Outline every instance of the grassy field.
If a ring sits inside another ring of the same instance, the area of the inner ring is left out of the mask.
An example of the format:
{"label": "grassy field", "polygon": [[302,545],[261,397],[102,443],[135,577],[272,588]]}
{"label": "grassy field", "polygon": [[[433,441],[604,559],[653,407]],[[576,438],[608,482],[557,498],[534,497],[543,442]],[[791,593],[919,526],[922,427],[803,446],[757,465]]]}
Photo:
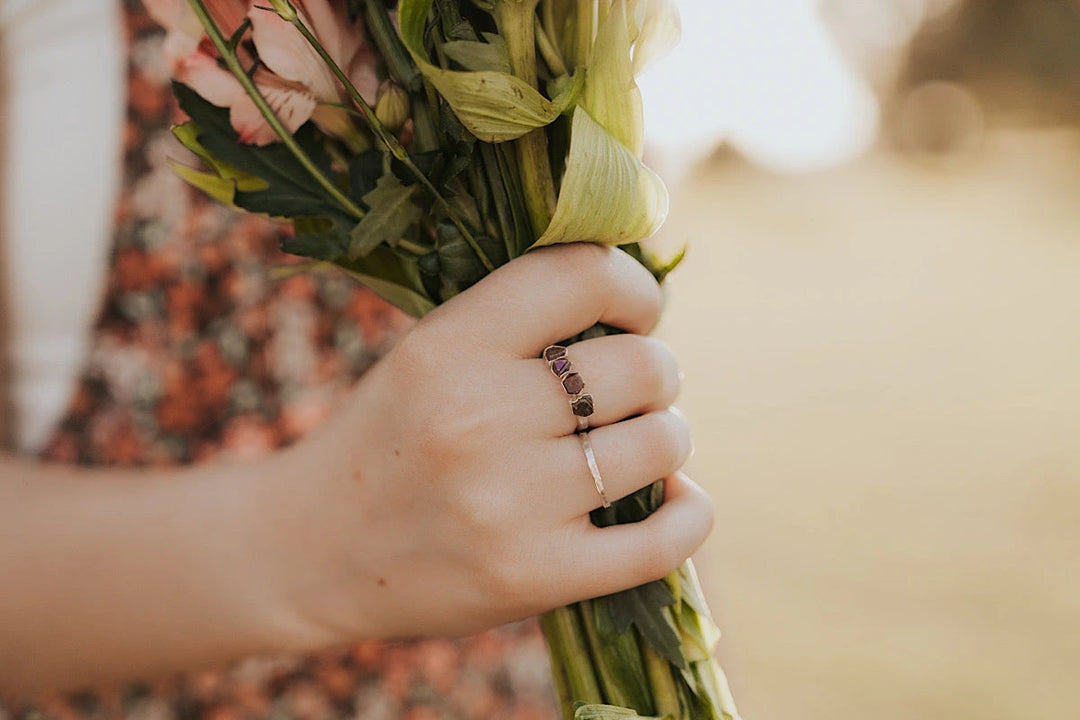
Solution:
{"label": "grassy field", "polygon": [[677,349],[687,376],[680,404],[696,429],[697,453],[689,468],[717,500],[717,528],[698,560],[724,638],[720,652],[746,720],[1074,719],[1080,714],[1080,135],[1065,131],[993,133],[980,153],[931,167],[880,151],[850,166],[818,175],[776,178],[730,158],[707,165],[675,193],[666,242],[691,241],[688,263],[673,278],[669,313],[660,333]]}

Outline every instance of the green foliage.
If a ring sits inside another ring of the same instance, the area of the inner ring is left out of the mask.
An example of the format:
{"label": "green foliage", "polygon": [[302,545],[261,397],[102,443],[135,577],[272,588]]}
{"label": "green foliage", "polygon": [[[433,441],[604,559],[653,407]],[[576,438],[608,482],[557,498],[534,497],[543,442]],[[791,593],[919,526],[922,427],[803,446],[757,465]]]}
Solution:
{"label": "green foliage", "polygon": [[[181,108],[192,119],[198,145],[204,149],[207,163],[227,180],[237,182],[232,203],[251,212],[277,217],[314,219],[311,223],[297,228],[298,238],[288,241],[288,251],[323,260],[333,260],[342,255],[348,246],[350,232],[355,222],[311,176],[287,148],[280,144],[259,146],[241,143],[239,136],[232,126],[228,109],[212,105],[187,86],[174,81],[173,88]],[[318,130],[309,122],[294,134],[298,144],[325,174],[332,175],[330,158],[320,141]],[[222,174],[222,166],[261,180],[264,186],[240,185],[239,181]]]}
{"label": "green foliage", "polygon": [[[632,720],[636,718],[640,720],[650,720],[649,718],[640,715],[636,712],[630,709],[607,705],[582,705],[576,709],[574,716],[574,720]],[[653,717],[651,720],[659,720],[661,719]]]}
{"label": "green foliage", "polygon": [[672,619],[671,614],[667,609],[675,605],[675,597],[665,582],[660,580],[610,595],[602,599],[609,611],[617,633],[627,633],[632,625],[638,629],[646,643],[669,662],[681,669],[688,668],[688,661],[683,651],[681,636]]}
{"label": "green foliage", "polygon": [[424,212],[413,201],[418,185],[404,186],[393,173],[387,172],[378,181],[375,188],[362,197],[369,210],[352,231],[348,256],[353,261],[368,254],[381,244],[396,246],[401,236],[420,222]]}

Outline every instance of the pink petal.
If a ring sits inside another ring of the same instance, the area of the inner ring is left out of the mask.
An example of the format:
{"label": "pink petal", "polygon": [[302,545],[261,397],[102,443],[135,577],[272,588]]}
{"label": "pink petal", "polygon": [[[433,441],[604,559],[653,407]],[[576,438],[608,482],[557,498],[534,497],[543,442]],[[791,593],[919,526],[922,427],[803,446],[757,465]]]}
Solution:
{"label": "pink petal", "polygon": [[[283,78],[302,84],[310,90],[319,101],[338,102],[339,98],[336,81],[330,70],[299,32],[290,24],[272,12],[253,8],[249,14],[251,20],[254,40],[260,58],[267,68]],[[300,16],[307,26],[311,28],[310,19]]]}
{"label": "pink petal", "polygon": [[206,5],[212,18],[225,35],[227,37],[231,36],[243,23],[252,3],[246,0],[206,0]]}
{"label": "pink petal", "polygon": [[[187,0],[144,0],[144,5],[151,18],[171,33],[178,32],[199,39],[204,33],[202,26]],[[247,0],[206,0],[206,5],[212,18],[226,36],[231,35],[242,23],[251,3]]]}
{"label": "pink petal", "polygon": [[290,132],[294,132],[311,117],[317,106],[317,101],[313,94],[302,85],[283,79],[260,67],[254,76],[254,82],[278,117]]}
{"label": "pink petal", "polygon": [[374,105],[379,84],[379,79],[376,70],[374,53],[366,45],[358,48],[350,64],[346,69],[347,75],[362,97],[371,104]]}
{"label": "pink petal", "polygon": [[203,98],[209,102],[220,107],[232,107],[244,94],[243,89],[230,72],[219,66],[216,60],[205,53],[196,52],[180,60],[174,71],[176,79],[192,88]]}

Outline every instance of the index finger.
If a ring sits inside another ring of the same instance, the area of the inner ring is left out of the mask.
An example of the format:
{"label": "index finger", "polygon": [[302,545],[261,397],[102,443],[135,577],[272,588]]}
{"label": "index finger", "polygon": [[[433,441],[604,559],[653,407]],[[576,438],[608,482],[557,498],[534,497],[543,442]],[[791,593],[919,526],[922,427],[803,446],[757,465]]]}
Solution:
{"label": "index finger", "polygon": [[589,243],[576,243],[537,249],[497,269],[468,290],[453,298],[429,315],[434,322],[438,316],[453,313],[465,319],[470,340],[490,348],[503,349],[522,357],[537,357],[546,346],[573,336],[600,322],[637,334],[648,334],[658,322],[662,307],[662,294],[658,284],[649,271],[622,250]]}

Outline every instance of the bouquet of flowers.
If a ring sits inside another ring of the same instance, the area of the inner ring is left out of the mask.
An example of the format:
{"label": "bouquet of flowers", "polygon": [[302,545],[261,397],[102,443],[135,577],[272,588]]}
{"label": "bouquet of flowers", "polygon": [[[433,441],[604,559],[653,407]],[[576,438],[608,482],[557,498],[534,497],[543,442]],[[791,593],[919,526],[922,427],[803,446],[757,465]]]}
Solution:
{"label": "bouquet of flowers", "polygon": [[[537,246],[583,241],[619,245],[662,281],[683,256],[662,263],[640,246],[664,221],[669,201],[663,182],[642,164],[643,116],[635,75],[679,39],[679,19],[669,0],[265,0],[146,0],[149,9],[169,31],[166,46],[176,80],[173,88],[189,121],[175,128],[175,135],[203,167],[173,163],[182,178],[224,203],[291,224],[282,249],[311,261],[290,269],[335,266],[418,318],[497,268]],[[712,655],[719,637],[691,563],[664,580],[554,611],[541,618],[565,718],[738,719],[724,675]],[[661,481],[591,515],[598,526],[642,521],[663,502]],[[616,331],[597,325],[585,337]]]}

